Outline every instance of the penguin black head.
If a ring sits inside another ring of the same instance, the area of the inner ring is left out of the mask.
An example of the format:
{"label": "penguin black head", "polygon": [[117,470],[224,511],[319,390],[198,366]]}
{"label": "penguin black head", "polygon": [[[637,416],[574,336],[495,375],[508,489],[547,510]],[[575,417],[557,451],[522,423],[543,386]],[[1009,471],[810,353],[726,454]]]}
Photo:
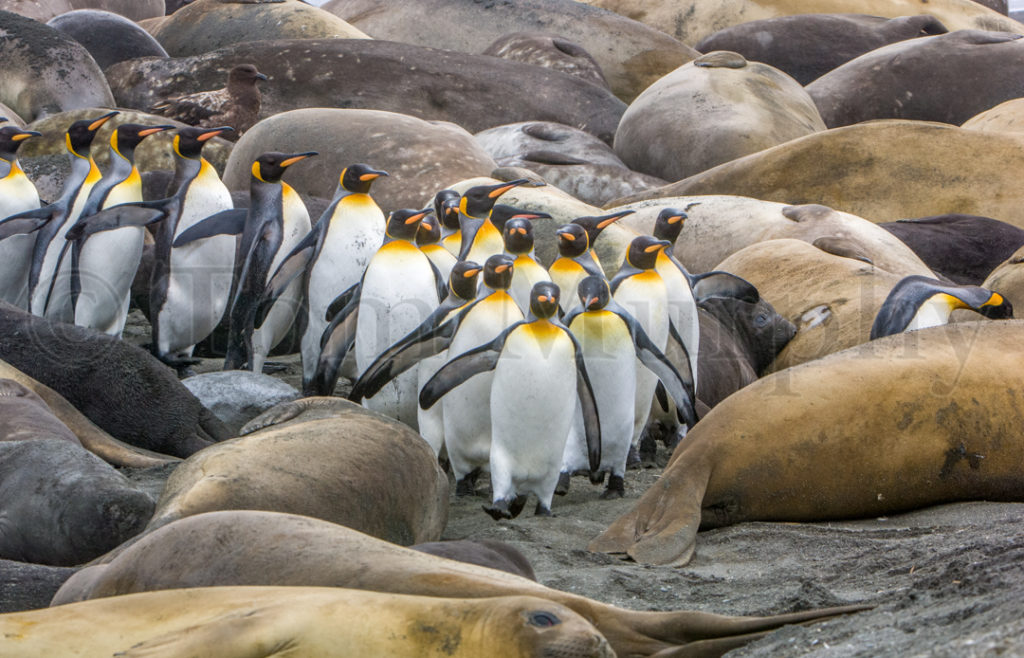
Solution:
{"label": "penguin black head", "polygon": [[417,231],[415,240],[417,245],[421,247],[428,245],[437,244],[441,238],[441,233],[440,226],[435,216],[431,214],[427,214],[423,218]]}
{"label": "penguin black head", "polygon": [[484,285],[493,290],[506,290],[510,287],[512,279],[514,266],[514,258],[506,254],[496,254],[489,257],[485,263],[483,271],[484,281]]}
{"label": "penguin black head", "polygon": [[111,147],[123,157],[131,159],[137,146],[148,136],[175,128],[171,125],[147,126],[129,123],[117,126],[111,134]]}
{"label": "penguin black head", "polygon": [[457,262],[452,269],[449,276],[449,289],[452,294],[463,300],[469,301],[475,298],[477,291],[479,274],[483,268],[478,264],[472,261],[465,260]]}
{"label": "penguin black head", "polygon": [[672,245],[667,240],[659,240],[651,236],[639,236],[632,240],[627,251],[626,258],[627,263],[637,269],[646,270],[654,268],[659,253]]}
{"label": "penguin black head", "polygon": [[404,209],[393,211],[388,218],[386,228],[386,235],[393,239],[405,240],[410,242],[414,241],[421,226],[423,219],[430,211],[430,208],[421,210],[409,209]]}
{"label": "penguin black head", "polygon": [[575,258],[582,255],[588,251],[589,247],[589,240],[586,230],[580,225],[571,223],[562,226],[556,232],[558,239],[558,248],[560,256],[567,258]]}
{"label": "penguin black head", "polygon": [[[902,278],[892,289],[876,315],[870,334],[871,340],[906,331],[910,328],[922,328],[944,323],[952,311],[958,309],[969,309],[993,319],[1005,319],[1013,316],[1012,305],[999,293],[977,286],[948,283],[920,275],[914,275]],[[931,314],[931,319],[919,317],[926,308]]]}
{"label": "penguin black head", "polygon": [[0,128],[0,158],[9,162],[13,161],[16,157],[17,151],[23,141],[32,137],[41,136],[41,132],[31,131],[24,131],[14,125],[9,125]]}
{"label": "penguin black head", "polygon": [[610,298],[610,290],[608,282],[604,277],[596,275],[589,275],[580,281],[577,288],[577,295],[585,311],[594,311],[602,309],[606,306]]}
{"label": "penguin black head", "polygon": [[222,126],[213,128],[187,127],[179,128],[173,140],[173,146],[175,153],[181,157],[191,159],[199,159],[201,151],[207,141],[226,132],[234,131],[231,126]]}
{"label": "penguin black head", "polygon": [[542,212],[534,212],[521,209],[505,204],[496,204],[492,209],[490,217],[491,222],[499,231],[503,231],[506,222],[514,217],[520,217],[532,220],[546,218],[550,218],[549,214]]}
{"label": "penguin black head", "polygon": [[610,225],[623,217],[636,212],[632,210],[619,211],[619,212],[601,216],[585,216],[574,219],[572,223],[583,227],[587,233],[590,245],[594,245],[601,232]]}
{"label": "penguin black head", "polygon": [[482,218],[487,216],[495,205],[497,199],[506,192],[518,186],[528,183],[528,179],[518,179],[513,181],[485,186],[476,186],[469,189],[461,196],[459,208],[461,213],[473,218]]}
{"label": "penguin black head", "polygon": [[339,183],[343,189],[349,192],[367,194],[373,182],[378,178],[382,176],[389,176],[387,172],[374,169],[368,165],[360,163],[349,166],[344,169],[339,177]]}
{"label": "penguin black head", "polygon": [[559,287],[555,283],[548,281],[542,281],[535,284],[531,290],[530,299],[530,311],[536,318],[550,318],[558,312],[560,292]]}
{"label": "penguin black head", "polygon": [[663,208],[656,219],[653,235],[656,239],[667,240],[674,245],[683,227],[685,220],[688,216],[685,211],[675,208]]}
{"label": "penguin black head", "polygon": [[265,81],[269,78],[264,74],[259,72],[255,65],[251,64],[243,64],[233,67],[230,71],[228,77],[228,87],[255,86],[257,81]]}
{"label": "penguin black head", "polygon": [[113,111],[96,118],[76,121],[66,131],[66,147],[69,152],[78,157],[89,158],[89,149],[98,129],[119,112]]}
{"label": "penguin black head", "polygon": [[504,226],[503,235],[505,250],[509,253],[514,255],[527,254],[534,249],[534,235],[532,222],[528,218],[516,216],[506,222]]}
{"label": "penguin black head", "polygon": [[264,153],[255,160],[252,167],[252,174],[254,178],[266,183],[278,183],[288,167],[300,161],[319,154],[311,151],[302,153],[290,154],[275,152]]}
{"label": "penguin black head", "polygon": [[459,220],[459,211],[460,195],[455,190],[445,189],[440,191],[435,195],[434,202],[434,209],[435,215],[439,220],[444,228],[457,231],[460,227]]}

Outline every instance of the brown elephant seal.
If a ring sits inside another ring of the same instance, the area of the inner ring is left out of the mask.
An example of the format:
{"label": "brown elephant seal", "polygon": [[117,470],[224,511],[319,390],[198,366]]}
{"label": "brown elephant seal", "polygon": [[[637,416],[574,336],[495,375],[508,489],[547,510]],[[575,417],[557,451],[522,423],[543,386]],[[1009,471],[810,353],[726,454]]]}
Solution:
{"label": "brown elephant seal", "polygon": [[120,440],[135,446],[173,456],[184,457],[219,440],[227,438],[228,430],[177,379],[173,371],[142,349],[96,331],[33,316],[10,305],[0,302],[0,359],[54,390],[97,425]]}
{"label": "brown elephant seal", "polygon": [[166,9],[165,0],[68,0],[73,10],[79,10],[92,9],[115,13],[125,17],[135,22],[147,19],[163,16]]}
{"label": "brown elephant seal", "polygon": [[0,81],[0,101],[14,109],[21,118],[30,122],[45,116],[68,110],[101,106],[114,107],[114,99],[102,71],[85,48],[72,38],[33,19],[0,10],[0,21],[3,25],[3,34],[0,38],[0,68],[5,72]]}
{"label": "brown elephant seal", "polygon": [[[259,42],[286,39],[321,39],[325,38],[368,39],[366,34],[334,15],[319,8],[294,0],[197,0],[170,15],[153,31],[153,35],[173,57],[196,55],[241,42]],[[256,61],[257,67],[263,70],[262,62]]]}
{"label": "brown elephant seal", "polygon": [[608,83],[597,61],[582,46],[562,37],[541,32],[517,32],[503,35],[485,49],[482,54],[503,58],[553,69],[576,76],[588,82],[609,89]]}
{"label": "brown elephant seal", "polygon": [[748,60],[765,63],[790,75],[802,85],[806,85],[839,66],[861,55],[891,43],[922,36],[947,33],[946,27],[933,16],[925,15],[888,18],[858,14],[828,14],[814,13],[763,19],[733,25],[702,39],[695,47],[701,53],[722,50],[737,52]]}
{"label": "brown elephant seal", "polygon": [[877,223],[956,212],[991,217],[1024,228],[1024,193],[1017,184],[1016,172],[1024,170],[1024,137],[1012,133],[996,134],[924,121],[880,120],[819,132],[719,166],[668,186],[611,202],[616,206],[649,198],[691,195],[737,195],[791,204],[821,204]]}
{"label": "brown elephant seal", "polygon": [[154,500],[124,476],[76,443],[63,440],[44,439],[0,442],[0,516],[3,520],[3,531],[0,535],[0,558],[42,564],[65,566],[80,564],[98,557],[142,531],[154,510]]}
{"label": "brown elephant seal", "polygon": [[102,70],[115,63],[140,57],[168,57],[167,53],[156,39],[130,19],[112,12],[90,9],[80,9],[56,16],[48,21],[47,25],[71,37],[83,45],[89,52]]}
{"label": "brown elephant seal", "polygon": [[[448,515],[448,482],[427,442],[405,425],[344,400],[309,398],[287,403],[267,412],[272,417],[283,418],[282,410],[301,410],[295,418],[210,447],[182,463],[170,476],[148,529],[152,530],[180,518],[209,511],[232,509],[259,509],[309,515],[345,525],[403,545],[439,540]],[[303,421],[301,412],[309,410],[326,414],[324,418]],[[256,417],[254,426],[267,422],[266,418]]]}
{"label": "brown elephant seal", "polygon": [[740,54],[718,51],[706,54],[666,75],[642,92],[627,108],[616,131],[614,145],[616,153],[631,169],[671,181],[677,181],[715,166],[825,129],[814,103],[801,85],[784,73],[766,64],[746,61]]}
{"label": "brown elephant seal", "polygon": [[1024,98],[1016,98],[1004,102],[977,114],[961,124],[961,128],[1000,133],[1010,132],[1015,133],[1024,132]]}
{"label": "brown elephant seal", "polygon": [[168,588],[238,585],[273,585],[346,587],[419,596],[471,598],[506,596],[536,596],[567,607],[589,619],[620,656],[650,656],[662,651],[686,649],[710,656],[747,642],[772,628],[861,608],[857,605],[838,609],[807,611],[768,617],[731,617],[695,611],[642,612],[623,609],[578,595],[556,590],[513,574],[430,555],[382,541],[348,528],[305,517],[254,511],[212,512],[183,519],[142,537],[138,542],[106,556],[101,564],[86,567],[68,580],[55,597],[52,605]]}
{"label": "brown elephant seal", "polygon": [[[1024,246],[1015,252],[989,274],[981,285],[986,288],[999,293],[1018,309],[1024,310]],[[958,312],[953,316],[962,319],[977,319],[966,313]]]}
{"label": "brown elephant seal", "polygon": [[981,112],[1020,95],[1021,91],[1016,81],[1024,72],[1024,36],[1015,33],[961,30],[950,33],[898,42],[867,53],[827,73],[808,85],[806,91],[813,99],[826,125],[833,128],[871,120],[892,118],[940,122],[959,125]]}
{"label": "brown elephant seal", "polygon": [[66,441],[81,445],[73,432],[57,418],[43,400],[31,390],[14,380],[4,378],[0,380],[0,441],[15,441],[41,439],[53,439]]}
{"label": "brown elephant seal", "polygon": [[[696,52],[663,32],[605,9],[600,9],[570,0],[518,0],[513,3],[480,3],[461,0],[420,0],[413,4],[401,0],[333,0],[322,7],[376,38],[411,43],[423,43],[429,34],[444,34],[443,47],[469,53],[479,53],[508,33],[539,32],[556,35],[579,45],[595,58],[615,95],[628,103],[658,78],[698,56]],[[460,29],[452,30],[451,25],[458,25]]]}
{"label": "brown elephant seal", "polygon": [[722,402],[698,423],[676,450],[661,479],[636,504],[590,544],[590,550],[626,554],[645,564],[683,565],[689,561],[695,547],[698,530],[754,520],[801,521],[882,516],[936,504],[964,500],[1024,501],[1024,441],[1020,440],[1021,416],[1018,393],[1024,381],[1017,359],[1008,358],[1024,338],[1024,321],[954,324],[886,337],[765,377]]}
{"label": "brown elephant seal", "polygon": [[354,656],[390,656],[396,658],[494,656],[498,658],[528,658],[536,656],[570,656],[582,658],[615,658],[607,642],[584,617],[561,605],[532,596],[465,599],[408,596],[335,588],[307,587],[220,587],[141,593],[0,616],[0,632],[22,658],[39,658],[77,654],[98,656],[187,655],[267,656],[284,652],[299,656],[346,658]]}
{"label": "brown elephant seal", "polygon": [[528,560],[521,552],[511,545],[497,540],[481,539],[479,540],[454,540],[422,543],[411,546],[413,550],[457,561],[503,571],[536,581],[536,576]]}

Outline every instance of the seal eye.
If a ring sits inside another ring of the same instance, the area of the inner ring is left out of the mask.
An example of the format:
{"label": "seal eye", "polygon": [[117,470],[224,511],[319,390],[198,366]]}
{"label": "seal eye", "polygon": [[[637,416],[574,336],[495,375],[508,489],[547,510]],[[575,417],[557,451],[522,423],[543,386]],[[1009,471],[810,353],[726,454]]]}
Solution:
{"label": "seal eye", "polygon": [[761,314],[757,315],[754,321],[754,325],[758,328],[762,328],[767,325],[769,319],[767,314]]}
{"label": "seal eye", "polygon": [[561,621],[558,617],[551,613],[543,611],[537,611],[529,613],[527,617],[529,624],[538,627],[550,627],[555,626],[561,623]]}

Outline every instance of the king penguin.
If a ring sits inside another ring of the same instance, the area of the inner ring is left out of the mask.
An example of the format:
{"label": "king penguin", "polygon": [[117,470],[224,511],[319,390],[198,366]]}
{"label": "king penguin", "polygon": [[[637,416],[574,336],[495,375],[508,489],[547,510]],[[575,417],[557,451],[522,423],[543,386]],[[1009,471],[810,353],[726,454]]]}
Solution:
{"label": "king penguin", "polygon": [[925,276],[911,275],[900,280],[886,298],[876,316],[870,334],[872,340],[893,334],[946,324],[952,311],[959,308],[969,309],[993,319],[1011,318],[1013,314],[1011,303],[997,293],[982,287],[942,282]]}
{"label": "king penguin", "polygon": [[604,275],[604,271],[596,253],[595,249],[597,241],[601,234],[606,228],[620,219],[635,212],[634,210],[625,210],[601,216],[583,216],[573,219],[571,223],[581,226],[587,232],[587,240],[590,257]]}
{"label": "king penguin", "polygon": [[600,424],[594,396],[578,343],[566,327],[557,320],[559,288],[551,282],[540,282],[531,290],[530,316],[500,333],[495,339],[461,354],[445,364],[422,389],[420,404],[427,409],[458,385],[476,375],[494,371],[489,397],[491,432],[489,467],[492,487],[492,504],[483,509],[495,519],[515,517],[520,513],[530,493],[537,497],[536,515],[549,515],[562,457],[578,400],[582,413],[591,469],[596,471],[600,463]]}
{"label": "king penguin", "polygon": [[571,223],[561,226],[556,232],[559,256],[548,269],[550,279],[565,292],[560,301],[563,312],[567,312],[573,307],[571,292],[577,291],[577,286],[584,277],[591,275],[604,276],[603,270],[592,255],[586,230],[580,225]]}
{"label": "king penguin", "polygon": [[[610,476],[602,499],[618,498],[624,496],[624,477],[627,458],[632,439],[636,409],[636,369],[634,365],[637,359],[662,382],[689,425],[695,423],[693,383],[688,373],[681,374],[647,335],[637,321],[623,308],[612,299],[609,284],[603,276],[591,275],[582,280],[578,287],[579,304],[565,317],[565,323],[579,342],[593,389],[601,425],[601,462],[598,472],[602,479],[607,472]],[[568,492],[569,478],[574,471],[588,468],[587,450],[584,439],[582,414],[578,412],[563,454],[557,494]]]}
{"label": "king penguin", "polygon": [[371,184],[388,173],[362,163],[347,166],[341,173],[334,198],[311,230],[280,263],[267,286],[262,304],[277,299],[297,277],[302,276],[307,305],[305,329],[301,339],[303,374],[303,389],[308,395],[320,357],[321,337],[328,324],[326,317],[328,306],[340,294],[359,282],[371,259],[384,242],[386,221],[383,213],[370,195]]}
{"label": "king penguin", "polygon": [[437,215],[429,214],[424,217],[416,236],[416,244],[431,261],[438,270],[442,279],[447,280],[452,269],[457,262],[457,258],[441,245],[442,228],[436,216]]}
{"label": "king penguin", "polygon": [[436,193],[433,201],[434,213],[441,226],[441,237],[440,244],[453,255],[457,257],[461,250],[461,238],[459,206],[461,197],[454,189],[443,189]]}
{"label": "king penguin", "polygon": [[529,312],[531,291],[536,283],[552,280],[547,271],[536,259],[534,252],[534,234],[531,220],[521,216],[515,216],[504,223],[503,236],[505,251],[514,258],[514,273],[510,289],[510,293],[524,314]]}
{"label": "king penguin", "polygon": [[663,208],[656,219],[653,235],[656,239],[668,241],[671,246],[658,253],[655,268],[665,283],[668,296],[668,306],[671,325],[670,330],[675,331],[679,340],[685,348],[689,357],[691,369],[690,377],[693,381],[695,391],[697,378],[700,330],[697,305],[691,285],[691,277],[683,265],[676,259],[671,250],[682,230],[687,216],[684,210],[673,208]]}
{"label": "king penguin", "polygon": [[[17,159],[17,150],[25,140],[42,135],[38,132],[22,130],[13,124],[0,128],[0,218],[41,207],[37,190],[21,168]],[[28,277],[36,235],[31,233],[12,236],[0,242],[0,299],[24,310],[28,310]]]}
{"label": "king penguin", "polygon": [[490,219],[490,214],[499,197],[515,187],[528,183],[528,179],[518,179],[513,181],[491,185],[470,187],[462,196],[459,203],[460,219],[460,245],[459,260],[470,260],[476,262],[485,262],[488,257],[503,251],[501,232]]}
{"label": "king penguin", "polygon": [[90,193],[76,225],[67,235],[71,248],[71,293],[76,323],[120,338],[127,317],[131,286],[142,256],[145,228],[141,226],[122,226],[75,239],[78,225],[87,225],[90,217],[100,210],[121,204],[142,202],[142,181],[134,162],[134,150],[146,137],[174,128],[170,125],[148,126],[124,123],[113,130],[110,137],[110,167]]}
{"label": "king penguin", "polygon": [[65,181],[61,196],[52,204],[12,215],[0,222],[0,240],[16,235],[37,231],[29,273],[29,309],[33,314],[68,323],[73,321],[70,293],[71,258],[62,259],[66,233],[78,218],[92,188],[101,178],[100,171],[88,151],[99,128],[119,112],[113,111],[91,120],[79,120],[71,124],[65,134],[65,146],[71,165],[71,170]]}

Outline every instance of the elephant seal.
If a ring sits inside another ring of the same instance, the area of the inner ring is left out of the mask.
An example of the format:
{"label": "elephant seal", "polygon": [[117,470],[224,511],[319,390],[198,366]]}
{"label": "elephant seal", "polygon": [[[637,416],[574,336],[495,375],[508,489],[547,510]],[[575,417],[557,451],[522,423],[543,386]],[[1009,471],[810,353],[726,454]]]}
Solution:
{"label": "elephant seal", "polygon": [[[153,35],[174,58],[201,54],[242,42],[260,42],[287,39],[369,39],[366,34],[334,15],[319,8],[295,1],[265,0],[197,0],[170,15],[154,30]],[[263,61],[253,60],[259,69],[263,69]]]}
{"label": "elephant seal", "polygon": [[45,439],[8,442],[0,442],[0,515],[4,520],[4,530],[0,535],[0,558],[60,566],[79,564],[100,556],[143,530],[154,509],[153,499],[100,459],[72,441]]}
{"label": "elephant seal", "polygon": [[102,71],[85,47],[70,37],[33,19],[0,10],[3,33],[0,37],[0,68],[5,72],[0,81],[0,101],[9,106],[23,119],[30,122],[45,116],[72,109],[115,106],[114,99]]}
{"label": "elephant seal", "polygon": [[535,596],[570,608],[589,619],[620,656],[646,656],[678,648],[721,653],[785,623],[795,623],[859,608],[855,606],[837,609],[799,612],[769,617],[731,617],[695,611],[640,612],[623,609],[588,598],[550,588],[520,576],[422,553],[383,541],[354,530],[308,517],[244,510],[203,514],[183,519],[140,538],[135,544],[118,550],[73,575],[58,592],[51,605],[171,588],[247,585],[270,585],[346,587],[408,595],[474,598],[505,596]]}
{"label": "elephant seal", "polygon": [[978,285],[1001,263],[1011,257],[1016,250],[1024,245],[1024,229],[991,218],[960,214],[948,214],[879,224],[913,249],[932,271],[956,283]]}
{"label": "elephant seal", "polygon": [[959,213],[992,217],[1024,229],[1024,191],[1018,191],[1016,172],[1024,169],[1024,138],[1011,133],[996,134],[923,121],[881,120],[816,133],[719,166],[668,186],[614,201],[610,205],[618,206],[648,198],[683,196],[690,194],[729,194],[794,204],[821,204],[880,223],[904,218]]}
{"label": "elephant seal", "polygon": [[114,13],[125,17],[134,22],[163,16],[166,8],[164,0],[68,0],[73,10],[94,9]]}
{"label": "elephant seal", "polygon": [[606,88],[610,88],[598,63],[583,47],[562,37],[545,33],[531,32],[516,32],[502,36],[484,50],[482,54],[545,67],[573,75],[593,84]]}
{"label": "elephant seal", "polygon": [[[1015,252],[989,274],[981,285],[1000,294],[1008,301],[1020,309],[1024,309],[1024,246]],[[954,319],[974,319],[973,314],[969,315],[958,311],[954,313]]]}
{"label": "elephant seal", "polygon": [[283,651],[298,656],[345,658],[352,656],[391,656],[395,658],[416,658],[424,656],[527,658],[534,656],[578,656],[582,658],[614,658],[608,643],[584,617],[561,605],[535,597],[506,597],[486,599],[443,599],[321,587],[222,587],[142,593],[0,616],[0,631],[9,642],[16,642],[19,657],[38,658],[84,652],[89,655],[122,656],[146,654],[176,656],[195,655],[264,656]]}
{"label": "elephant seal", "polygon": [[1024,132],[1024,99],[1016,98],[1001,103],[974,116],[961,124],[961,128],[1000,133],[1010,132],[1015,133]]}
{"label": "elephant seal", "polygon": [[4,613],[45,608],[54,595],[68,578],[78,570],[73,567],[58,567],[32,564],[11,560],[0,560],[0,614]]}
{"label": "elephant seal", "polygon": [[814,13],[763,19],[733,25],[704,38],[695,47],[703,53],[719,50],[735,51],[750,61],[762,62],[785,72],[802,85],[806,85],[839,66],[859,56],[888,44],[922,36],[941,34],[949,32],[940,21],[932,16],[924,15],[889,18],[859,14],[826,14]]}
{"label": "elephant seal", "polygon": [[799,14],[862,14],[890,18],[928,14],[936,18],[950,30],[973,29],[1024,33],[1024,26],[1017,22],[972,0],[721,0],[711,3],[700,0],[587,0],[588,4],[610,9],[664,31],[687,44],[694,44],[715,32],[734,25],[762,19]]}
{"label": "elephant seal", "polygon": [[955,32],[894,43],[861,56],[822,76],[807,86],[807,91],[813,99],[826,125],[833,128],[871,120],[892,118],[942,122],[959,125],[981,112],[1021,94],[1017,79],[1024,74],[1024,36],[1013,33],[999,33],[976,30],[961,30]]}
{"label": "elephant seal", "polygon": [[[270,409],[268,417],[256,417],[253,427],[281,420],[279,427],[272,424],[235,439],[209,447],[182,463],[168,480],[149,527],[150,531],[180,518],[208,511],[231,509],[261,509],[309,515],[352,527],[389,541],[406,545],[439,540],[448,516],[448,482],[428,443],[405,425],[340,398],[305,398]],[[283,421],[292,410],[299,416],[310,409],[326,414],[326,418]]]}
{"label": "elephant seal", "polygon": [[168,57],[167,53],[155,38],[128,18],[112,12],[88,9],[81,9],[58,15],[48,21],[47,25],[78,41],[87,49],[102,70],[117,62],[142,57]]}
{"label": "elephant seal", "polygon": [[832,236],[842,236],[847,244],[859,248],[877,267],[896,274],[907,275],[915,274],[932,275],[931,271],[909,247],[889,233],[863,218],[819,205],[788,205],[745,197],[708,195],[657,199],[612,208],[616,210],[629,209],[637,211],[618,222],[639,233],[652,234],[657,216],[664,207],[684,208],[688,214],[673,253],[691,273],[708,272],[731,254],[758,241],[791,238],[811,242]]}
{"label": "elephant seal", "polygon": [[503,571],[536,581],[536,576],[531,565],[525,556],[511,545],[497,540],[482,539],[480,540],[454,540],[422,543],[411,546],[413,550],[457,561]]}
{"label": "elephant seal", "polygon": [[725,162],[826,129],[814,103],[801,86],[787,75],[769,65],[745,60],[740,54],[717,51],[702,56],[663,77],[642,92],[628,107],[622,117],[615,135],[614,150],[631,169],[671,181],[677,181]]}
{"label": "elephant seal", "polygon": [[126,443],[168,455],[184,457],[219,440],[227,438],[227,430],[177,379],[173,371],[142,349],[101,333],[72,325],[52,322],[29,314],[0,301],[0,359],[56,391],[98,426]]}
{"label": "elephant seal", "polygon": [[[508,33],[537,32],[553,34],[579,45],[594,57],[615,95],[628,103],[655,80],[698,56],[696,52],[661,31],[607,10],[593,7],[571,0],[518,0],[513,3],[481,3],[458,0],[420,0],[413,4],[401,0],[333,0],[322,6],[375,38],[411,43],[423,43],[426,34],[444,34],[443,47],[469,53],[479,53]],[[452,30],[451,25],[458,25],[460,29]]]}
{"label": "elephant seal", "polygon": [[754,520],[797,521],[873,517],[959,500],[1024,501],[1024,441],[1020,441],[1021,416],[1018,393],[1024,382],[1017,360],[1008,358],[1024,338],[1024,321],[952,324],[886,337],[765,377],[725,400],[702,419],[677,448],[658,483],[589,545],[589,550],[627,554],[642,564],[687,564],[694,551],[698,530]]}
{"label": "elephant seal", "polygon": [[275,41],[246,42],[192,57],[139,60],[114,65],[107,71],[119,106],[149,109],[160,99],[220,87],[227,72],[235,65],[255,62],[269,80],[262,85],[261,118],[299,108],[347,108],[391,111],[430,120],[451,121],[471,132],[522,120],[548,120],[579,127],[610,143],[625,105],[606,90],[564,73],[508,60],[394,42],[358,39],[295,39]]}
{"label": "elephant seal", "polygon": [[496,165],[466,131],[448,123],[430,122],[396,113],[372,110],[315,108],[296,110],[274,116],[259,123],[238,141],[225,168],[224,181],[229,189],[248,190],[252,163],[261,153],[276,149],[294,152],[298,149],[317,150],[322,154],[300,172],[288,172],[283,179],[299,193],[331,198],[338,185],[339,175],[349,165],[358,162],[370,163],[390,174],[374,185],[372,197],[385,211],[419,207],[437,191],[460,179],[489,174]]}
{"label": "elephant seal", "polygon": [[40,439],[50,439],[67,441],[77,445],[81,445],[73,432],[57,418],[43,400],[31,390],[14,380],[5,378],[0,380],[0,440],[5,442]]}
{"label": "elephant seal", "polygon": [[0,10],[15,13],[44,23],[54,16],[73,10],[70,0],[0,0]]}

